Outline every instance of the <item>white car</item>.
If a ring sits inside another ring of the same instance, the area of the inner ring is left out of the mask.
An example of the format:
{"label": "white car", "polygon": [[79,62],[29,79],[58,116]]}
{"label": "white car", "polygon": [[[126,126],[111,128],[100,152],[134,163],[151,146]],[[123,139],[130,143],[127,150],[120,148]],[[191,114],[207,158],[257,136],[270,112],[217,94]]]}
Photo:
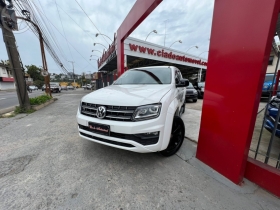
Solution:
{"label": "white car", "polygon": [[163,155],[168,156],[175,154],[179,149],[183,143],[185,131],[184,123],[180,117],[185,109],[185,101],[186,87],[190,82],[182,78],[181,72],[176,67],[170,66],[158,66],[156,67],[146,67],[128,70],[110,86],[98,90],[84,96],[81,101],[76,116],[78,124],[79,135],[85,139],[106,145],[122,149],[143,153],[160,151]]}
{"label": "white car", "polygon": [[28,87],[30,88],[28,89],[33,90],[38,90],[38,87],[33,85],[32,85]]}

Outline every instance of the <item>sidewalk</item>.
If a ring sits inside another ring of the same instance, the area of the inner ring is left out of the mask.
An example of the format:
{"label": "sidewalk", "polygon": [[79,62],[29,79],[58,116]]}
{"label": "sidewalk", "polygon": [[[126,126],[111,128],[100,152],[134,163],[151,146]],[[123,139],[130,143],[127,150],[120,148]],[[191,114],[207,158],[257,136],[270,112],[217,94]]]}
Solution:
{"label": "sidewalk", "polygon": [[[280,200],[257,186],[246,180],[242,186],[236,186],[202,163],[195,158],[196,144],[186,139],[177,155],[167,158],[163,157],[157,153],[140,154],[106,146],[81,139],[78,134],[75,116],[80,99],[85,95],[83,91],[74,91],[68,94],[61,94],[56,102],[40,110],[29,115],[19,115],[14,118],[0,118],[1,125],[0,130],[0,209],[133,209],[171,209],[222,210],[226,209],[235,210],[243,209],[250,210],[280,210]],[[188,109],[185,115],[196,116],[200,113]]]}
{"label": "sidewalk", "polygon": [[16,89],[12,89],[2,90],[0,88],[0,93],[5,92],[16,92]]}

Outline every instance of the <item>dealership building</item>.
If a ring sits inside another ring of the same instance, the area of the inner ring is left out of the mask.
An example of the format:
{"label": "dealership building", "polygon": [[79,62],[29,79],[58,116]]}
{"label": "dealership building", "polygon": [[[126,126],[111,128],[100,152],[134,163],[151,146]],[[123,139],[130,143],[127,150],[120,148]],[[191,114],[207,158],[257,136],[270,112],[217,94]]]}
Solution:
{"label": "dealership building", "polygon": [[[124,65],[126,70],[139,67],[156,66],[175,66],[181,71],[184,78],[190,79],[190,81],[204,81],[205,77],[207,62],[205,59],[191,54],[168,48],[164,46],[158,45],[153,43],[130,37],[127,37],[124,42]],[[98,59],[98,69],[100,73],[98,78],[102,80],[100,86],[103,87],[108,85],[112,83],[119,75],[117,75],[117,52],[116,37],[112,44],[107,51],[105,51],[100,59]]]}

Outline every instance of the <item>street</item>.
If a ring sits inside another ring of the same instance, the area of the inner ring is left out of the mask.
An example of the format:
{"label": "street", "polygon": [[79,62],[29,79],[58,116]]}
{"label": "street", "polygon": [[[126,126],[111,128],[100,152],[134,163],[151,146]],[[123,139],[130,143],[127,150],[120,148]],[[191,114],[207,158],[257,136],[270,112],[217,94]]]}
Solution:
{"label": "street", "polygon": [[[0,109],[4,109],[9,107],[18,106],[19,104],[17,94],[17,92],[15,91],[12,92],[0,91]],[[44,92],[40,90],[35,90],[37,91],[32,91],[32,93],[28,93],[29,97],[31,98],[44,94]]]}
{"label": "street", "polygon": [[[11,107],[18,106],[19,104],[17,95],[16,91],[11,92],[1,91],[0,92],[0,110],[3,109]],[[33,98],[43,94],[45,94],[45,92],[39,89],[40,90],[32,91],[32,93],[28,93],[29,97],[29,98]],[[70,90],[68,91],[62,90],[61,93],[52,93],[53,97],[56,97],[57,95],[67,93],[72,91],[74,90]]]}
{"label": "street", "polygon": [[[132,209],[247,209],[280,209],[279,200],[261,188],[254,185],[253,189],[243,191],[233,189],[209,176],[194,165],[194,153],[190,154],[190,150],[196,148],[196,144],[186,140],[177,155],[166,158],[157,153],[149,153],[143,154],[125,151],[85,140],[79,137],[75,117],[80,100],[89,91],[79,90],[69,91],[57,95],[58,100],[50,105],[29,115],[21,114],[13,118],[1,118],[0,137],[0,209]],[[247,179],[244,184],[246,187]]]}

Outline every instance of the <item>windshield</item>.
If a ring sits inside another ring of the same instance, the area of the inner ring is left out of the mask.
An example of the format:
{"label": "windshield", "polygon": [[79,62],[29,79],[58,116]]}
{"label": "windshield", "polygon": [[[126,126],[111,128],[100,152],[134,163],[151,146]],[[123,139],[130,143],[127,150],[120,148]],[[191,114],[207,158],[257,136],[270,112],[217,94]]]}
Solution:
{"label": "windshield", "polygon": [[265,80],[265,82],[271,81],[272,83],[273,77],[275,75],[271,74],[273,75],[266,75]]}
{"label": "windshield", "polygon": [[143,68],[139,69],[133,69],[126,72],[113,84],[116,85],[128,85],[147,84],[171,84],[171,69],[169,68],[148,68],[146,69]]}
{"label": "windshield", "polygon": [[204,87],[205,86],[205,82],[199,82],[198,85],[200,87]]}
{"label": "windshield", "polygon": [[194,89],[193,85],[191,84],[193,83],[189,83],[189,86],[187,86],[187,89]]}

